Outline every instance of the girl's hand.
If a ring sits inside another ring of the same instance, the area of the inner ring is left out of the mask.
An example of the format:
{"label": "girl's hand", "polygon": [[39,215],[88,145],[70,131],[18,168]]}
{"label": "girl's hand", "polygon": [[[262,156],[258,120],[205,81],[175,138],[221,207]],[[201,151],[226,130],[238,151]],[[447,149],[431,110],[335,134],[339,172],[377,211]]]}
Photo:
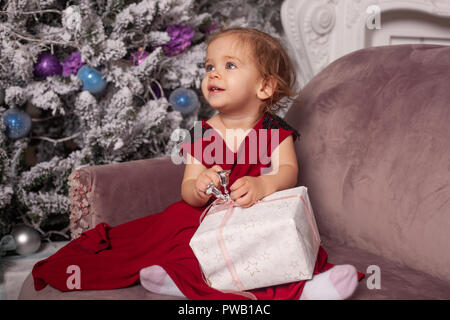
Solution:
{"label": "girl's hand", "polygon": [[231,193],[230,195],[232,199],[236,201],[236,203],[245,208],[252,206],[255,202],[261,199],[265,196],[265,188],[263,182],[257,177],[245,176],[236,180],[230,188]]}
{"label": "girl's hand", "polygon": [[216,172],[224,170],[218,165],[214,165],[214,166],[210,168],[203,171],[198,177],[195,183],[195,188],[197,193],[200,197],[202,200],[206,201],[211,197],[211,193],[210,195],[205,194],[206,189],[210,182],[213,182],[216,187],[219,187],[220,183],[220,177]]}

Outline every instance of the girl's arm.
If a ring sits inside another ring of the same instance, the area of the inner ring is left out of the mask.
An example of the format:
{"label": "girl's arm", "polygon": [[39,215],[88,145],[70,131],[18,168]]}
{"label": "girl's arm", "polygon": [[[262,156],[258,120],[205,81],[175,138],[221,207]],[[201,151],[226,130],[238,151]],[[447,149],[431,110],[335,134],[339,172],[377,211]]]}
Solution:
{"label": "girl's arm", "polygon": [[295,187],[297,183],[298,166],[292,136],[290,135],[275,149],[271,156],[272,172],[255,177],[247,176],[237,179],[230,188],[231,192],[231,198],[237,202],[237,204],[245,208],[251,206],[257,201],[277,191]]}
{"label": "girl's arm", "polygon": [[187,156],[187,161],[181,186],[181,194],[184,201],[191,205],[195,207],[201,207],[206,204],[209,199],[211,195],[207,196],[204,196],[198,192],[197,192],[195,184],[197,179],[201,173],[207,169],[203,164],[193,157],[188,153]]}
{"label": "girl's arm", "polygon": [[271,161],[273,170],[269,173],[257,177],[261,184],[264,191],[264,197],[278,191],[295,187],[297,183],[298,167],[297,159],[292,135],[290,135],[277,147],[278,151],[275,149],[271,157]]}
{"label": "girl's arm", "polygon": [[200,162],[189,154],[187,154],[187,161],[181,188],[181,192],[183,200],[192,206],[197,207],[203,207],[213,195],[206,195],[205,191],[209,183],[213,182],[216,187],[218,187],[220,183],[219,175],[216,173],[222,170],[222,167],[215,165],[208,169]]}

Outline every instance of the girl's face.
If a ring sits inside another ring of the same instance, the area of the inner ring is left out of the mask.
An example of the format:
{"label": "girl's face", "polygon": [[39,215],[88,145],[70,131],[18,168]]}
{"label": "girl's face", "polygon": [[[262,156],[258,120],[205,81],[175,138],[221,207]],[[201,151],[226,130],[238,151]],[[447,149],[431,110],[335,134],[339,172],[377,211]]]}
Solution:
{"label": "girl's face", "polygon": [[205,98],[212,107],[220,112],[237,114],[258,111],[262,101],[260,100],[267,98],[262,88],[263,81],[259,71],[256,66],[253,60],[251,50],[243,45],[236,36],[230,35],[224,35],[215,40],[208,46],[205,64],[206,73],[202,83],[202,92]]}

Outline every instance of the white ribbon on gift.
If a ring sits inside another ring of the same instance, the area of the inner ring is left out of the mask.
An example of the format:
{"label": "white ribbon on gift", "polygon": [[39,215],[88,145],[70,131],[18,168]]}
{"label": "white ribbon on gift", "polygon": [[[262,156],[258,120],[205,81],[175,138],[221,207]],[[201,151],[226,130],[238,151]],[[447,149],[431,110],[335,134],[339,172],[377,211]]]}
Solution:
{"label": "white ribbon on gift", "polygon": [[[217,240],[228,269],[235,285],[240,291],[228,290],[217,290],[226,293],[231,293],[241,295],[249,298],[253,300],[257,300],[256,296],[253,293],[245,291],[242,283],[239,278],[231,258],[226,247],[222,234],[223,229],[231,217],[234,211],[234,207],[239,206],[235,201],[230,198],[226,199],[216,198],[212,203],[205,208],[200,217],[199,222],[200,224],[207,215],[213,214],[220,211],[227,210],[216,232]],[[256,201],[254,205],[266,202],[276,201],[290,198],[299,197],[302,201],[308,216],[309,223],[314,233],[314,235],[317,247],[321,241],[318,234],[310,211],[303,196],[299,194],[286,196],[279,197],[268,200],[263,200],[263,199]],[[202,278],[209,287],[209,284],[202,270]],[[212,207],[216,210],[214,213],[210,213]]]}

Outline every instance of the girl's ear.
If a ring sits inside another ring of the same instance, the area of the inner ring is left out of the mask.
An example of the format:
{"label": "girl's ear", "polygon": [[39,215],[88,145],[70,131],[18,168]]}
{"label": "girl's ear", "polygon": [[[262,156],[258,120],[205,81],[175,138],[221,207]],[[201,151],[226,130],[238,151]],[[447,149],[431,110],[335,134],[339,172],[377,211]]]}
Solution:
{"label": "girl's ear", "polygon": [[260,87],[257,92],[257,97],[262,100],[264,100],[270,98],[274,93],[276,88],[277,82],[275,78],[271,76],[267,78],[262,80],[261,83]]}

